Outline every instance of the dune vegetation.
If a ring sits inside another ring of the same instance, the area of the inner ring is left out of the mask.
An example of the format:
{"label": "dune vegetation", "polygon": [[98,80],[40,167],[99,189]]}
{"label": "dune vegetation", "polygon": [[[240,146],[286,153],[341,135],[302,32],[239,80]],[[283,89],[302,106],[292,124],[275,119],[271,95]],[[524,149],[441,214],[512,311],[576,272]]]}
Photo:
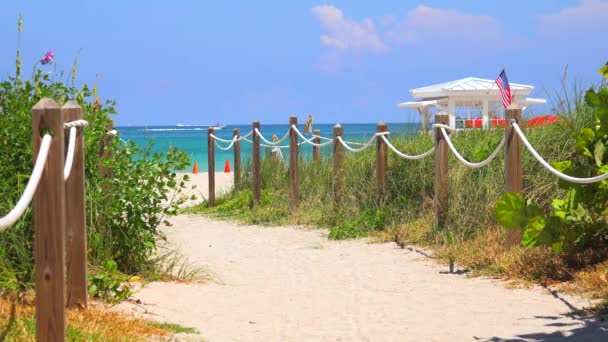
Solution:
{"label": "dune vegetation", "polygon": [[[474,274],[499,276],[544,285],[567,283],[569,288],[588,293],[595,298],[608,298],[608,249],[606,224],[601,214],[585,217],[580,220],[590,220],[598,227],[589,238],[590,244],[581,244],[576,248],[553,249],[539,243],[528,245],[543,245],[536,248],[515,248],[505,251],[505,229],[496,218],[495,207],[504,194],[504,160],[499,157],[483,168],[471,169],[459,163],[452,154],[449,158],[449,184],[447,225],[441,229],[433,229],[434,161],[433,156],[415,161],[404,160],[389,151],[388,191],[383,196],[377,193],[375,180],[375,148],[354,154],[345,151],[342,178],[342,198],[339,206],[333,206],[332,189],[332,157],[316,161],[300,159],[299,166],[300,208],[292,212],[289,208],[289,172],[287,163],[266,158],[262,161],[261,184],[261,203],[252,207],[251,164],[245,164],[240,186],[216,201],[215,207],[209,208],[206,202],[189,211],[220,218],[235,219],[251,224],[273,225],[290,224],[324,227],[329,229],[329,239],[346,239],[370,236],[378,241],[394,241],[403,246],[412,244],[433,249],[433,257],[443,262],[454,263]],[[561,119],[552,125],[524,128],[525,135],[548,162],[579,161],[577,165],[587,165],[580,146],[580,132],[604,122],[602,116],[608,106],[605,98],[591,101],[588,94],[577,84],[571,87],[564,82],[563,88],[552,94],[554,112]],[[544,213],[554,212],[555,199],[563,199],[571,190],[541,166],[527,151],[523,151],[523,197]],[[488,131],[470,130],[451,135],[455,145],[467,160],[482,161],[495,149],[504,134],[500,128]],[[433,143],[429,135],[420,134],[415,136],[391,136],[390,140],[400,150],[412,155],[429,150]],[[573,222],[569,219],[564,221],[561,242],[572,238]],[[566,169],[569,174],[596,175],[603,164],[582,174]],[[593,198],[605,206],[607,198],[599,195]],[[605,97],[606,88],[603,83],[596,92]],[[603,191],[605,181],[595,185],[594,191]],[[593,143],[605,144],[605,137],[598,137]],[[604,163],[608,157],[602,155],[599,162]]]}
{"label": "dune vegetation", "polygon": [[[188,166],[188,157],[181,151],[172,149],[163,154],[151,152],[151,146],[142,148],[107,134],[112,127],[112,116],[116,114],[116,103],[110,100],[102,101],[96,83],[92,87],[77,81],[77,58],[70,74],[57,73],[54,53],[49,52],[38,62],[34,63],[31,75],[25,75],[18,46],[15,75],[0,77],[0,215],[5,215],[13,208],[23,192],[32,171],[32,107],[43,98],[51,98],[61,105],[70,100],[76,101],[83,109],[84,118],[89,124],[85,131],[86,222],[88,245],[89,283],[90,296],[101,300],[115,302],[130,296],[129,279],[152,279],[175,276],[167,267],[179,268],[181,260],[176,251],[164,249],[159,244],[164,240],[159,228],[170,216],[177,214],[178,205],[183,202],[180,194],[185,188],[184,182],[177,184],[174,171]],[[3,331],[18,341],[30,338],[33,332],[30,301],[20,300],[33,293],[34,277],[33,214],[31,206],[16,224],[0,232],[0,341]],[[95,315],[108,321],[114,320],[114,316],[96,311],[70,315],[87,320]],[[5,315],[9,307],[17,307],[24,315]],[[152,326],[149,322],[139,323],[126,324],[122,327]],[[112,177],[107,177],[99,170],[103,167],[112,169]],[[21,35],[23,22],[20,17],[17,34]],[[103,333],[98,340],[109,340]],[[102,148],[109,152],[102,157]],[[164,331],[157,327],[149,331]]]}

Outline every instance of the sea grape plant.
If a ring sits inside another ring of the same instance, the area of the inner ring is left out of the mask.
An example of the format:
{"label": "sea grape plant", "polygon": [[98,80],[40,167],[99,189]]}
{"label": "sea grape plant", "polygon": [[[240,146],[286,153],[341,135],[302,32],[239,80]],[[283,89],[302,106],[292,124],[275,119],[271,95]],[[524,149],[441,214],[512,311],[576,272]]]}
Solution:
{"label": "sea grape plant", "polygon": [[[494,213],[498,223],[508,229],[519,229],[523,231],[522,242],[523,246],[549,246],[557,253],[574,253],[587,248],[593,248],[606,245],[608,241],[608,180],[590,184],[577,184],[559,180],[559,186],[565,190],[565,195],[561,198],[552,199],[551,213],[547,214],[539,205],[526,200],[520,193],[505,193],[496,205]],[[590,127],[586,127],[574,134],[575,144],[575,152],[569,160],[555,162],[551,165],[562,173],[577,177],[591,177],[608,173],[608,87],[603,83],[597,90],[592,88],[587,91],[585,97],[585,105],[591,109],[594,115],[594,124]],[[608,77],[608,64],[599,71]]]}

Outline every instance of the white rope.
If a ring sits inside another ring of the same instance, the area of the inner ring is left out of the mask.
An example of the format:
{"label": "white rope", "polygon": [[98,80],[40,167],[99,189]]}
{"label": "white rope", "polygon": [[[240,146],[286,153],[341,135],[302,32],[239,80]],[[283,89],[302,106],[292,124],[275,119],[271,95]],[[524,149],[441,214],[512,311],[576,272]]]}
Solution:
{"label": "white rope", "polygon": [[562,179],[569,182],[581,184],[588,184],[598,182],[603,180],[608,179],[608,173],[588,178],[583,178],[573,177],[565,174],[559,171],[554,168],[540,156],[540,155],[532,146],[525,136],[516,122],[512,121],[512,126],[521,139],[523,143],[528,149],[538,162],[543,166],[550,172]]}
{"label": "white rope", "polygon": [[70,175],[73,163],[74,155],[75,151],[76,129],[76,127],[71,127],[70,130],[69,135],[69,139],[67,152],[64,169],[64,180],[68,179]]}
{"label": "white rope", "polygon": [[85,120],[79,119],[81,120],[76,120],[64,123],[64,128],[84,127],[87,127],[89,123]]}
{"label": "white rope", "polygon": [[282,137],[278,140],[274,142],[266,139],[256,127],[254,130],[255,132],[261,139],[263,141],[267,144],[272,146],[280,144],[283,141],[289,136],[289,131]]}
{"label": "white rope", "polygon": [[227,146],[225,147],[220,145],[217,140],[214,139],[214,143],[216,147],[217,147],[221,150],[226,151],[230,149],[231,149],[235,142],[234,140]]}
{"label": "white rope", "polygon": [[40,146],[39,152],[31,175],[23,193],[13,209],[5,216],[0,218],[0,232],[13,225],[23,214],[27,208],[33,197],[40,180],[43,171],[45,166],[50,146],[52,140],[52,136],[48,134],[43,136]]}
{"label": "white rope", "polygon": [[371,146],[373,142],[376,138],[376,135],[373,135],[367,143],[363,144],[363,146],[359,148],[353,148],[348,145],[342,138],[341,136],[337,136],[337,140],[348,150],[355,153],[360,152]]}
{"label": "white rope", "polygon": [[[284,149],[290,148],[290,146],[288,145],[283,145],[279,146],[273,145],[260,144],[261,147],[277,148]],[[245,141],[251,144],[253,144],[253,141],[248,139],[242,139]],[[297,144],[300,145],[301,145],[301,143]]]}
{"label": "white rope", "polygon": [[494,151],[484,160],[476,163],[467,161],[456,149],[452,143],[444,127],[438,126],[446,141],[449,147],[458,160],[465,165],[471,168],[479,168],[484,166],[490,163],[498,154],[504,145],[505,141],[504,136]]}
{"label": "white rope", "polygon": [[313,146],[321,147],[329,145],[333,143],[334,142],[330,139],[324,143],[317,143],[313,142],[314,136],[310,139],[307,139],[298,129],[295,125],[292,125],[291,128],[304,140],[302,141]]}
{"label": "white rope", "polygon": [[431,154],[435,151],[435,147],[433,147],[429,150],[419,155],[408,155],[401,152],[394,146],[390,143],[386,136],[382,135],[381,137],[383,140],[391,150],[399,156],[406,159],[412,160],[416,160],[421,159]]}
{"label": "white rope", "polygon": [[236,142],[244,140],[254,132],[252,131],[251,131],[246,134],[242,136],[238,137],[240,138],[233,137],[233,139],[223,139],[218,137],[213,134],[210,134],[210,136],[214,138],[214,139],[225,143],[229,143]]}

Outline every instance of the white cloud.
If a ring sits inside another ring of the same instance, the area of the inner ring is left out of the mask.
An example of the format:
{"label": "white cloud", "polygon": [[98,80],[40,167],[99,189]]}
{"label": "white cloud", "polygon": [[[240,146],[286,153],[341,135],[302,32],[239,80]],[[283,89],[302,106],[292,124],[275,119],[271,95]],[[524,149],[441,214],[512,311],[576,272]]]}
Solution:
{"label": "white cloud", "polygon": [[312,7],[312,12],[320,22],[322,27],[327,32],[320,37],[321,44],[328,47],[343,50],[367,50],[375,52],[379,52],[405,45],[424,44],[429,48],[438,47],[451,47],[495,49],[507,49],[521,44],[521,40],[508,33],[504,26],[495,17],[480,15],[475,15],[452,9],[443,9],[420,5],[401,18],[391,15],[382,16],[378,21],[378,29],[372,19],[366,18],[360,22],[356,22],[345,17],[342,10],[334,6],[326,5]]}
{"label": "white cloud", "polygon": [[387,29],[386,36],[392,43],[398,45],[422,43],[429,47],[452,47],[486,49],[508,49],[522,44],[521,40],[511,35],[497,19],[491,16],[475,15],[457,10],[436,8],[420,5],[408,13],[404,20]]}
{"label": "white cloud", "polygon": [[380,38],[374,23],[371,19],[364,19],[360,22],[356,22],[345,17],[343,13],[339,8],[329,5],[313,6],[312,11],[319,21],[326,32],[320,38],[321,43],[327,47],[345,50],[349,49],[358,50],[370,50],[376,52],[384,51],[386,47]]}
{"label": "white cloud", "polygon": [[550,37],[561,39],[570,36],[577,36],[584,32],[598,32],[598,34],[603,34],[602,30],[608,29],[608,1],[602,0],[581,0],[578,7],[564,8],[555,14],[544,15],[540,16],[539,34],[545,38]]}

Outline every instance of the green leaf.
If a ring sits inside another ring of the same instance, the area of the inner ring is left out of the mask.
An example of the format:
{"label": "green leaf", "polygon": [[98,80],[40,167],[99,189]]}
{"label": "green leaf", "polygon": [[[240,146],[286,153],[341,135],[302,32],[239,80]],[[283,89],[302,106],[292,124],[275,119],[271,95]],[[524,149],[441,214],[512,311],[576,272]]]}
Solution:
{"label": "green leaf", "polygon": [[585,102],[589,105],[593,107],[595,107],[599,106],[601,102],[598,95],[593,89],[589,89],[586,93],[585,98]]}
{"label": "green leaf", "polygon": [[605,147],[604,143],[600,140],[598,141],[597,141],[594,147],[594,154],[595,162],[598,167],[602,167],[603,163],[603,158],[605,151]]}
{"label": "green leaf", "polygon": [[566,201],[562,199],[553,199],[551,203],[551,205],[554,209],[559,210],[563,208],[566,203]]}
{"label": "green leaf", "polygon": [[494,214],[499,224],[507,228],[518,229],[522,227],[522,223],[526,220],[525,211],[525,202],[523,196],[518,193],[505,193],[498,201],[494,209]]}
{"label": "green leaf", "polygon": [[543,231],[544,230],[546,221],[544,216],[534,216],[536,217],[529,218],[523,232],[522,241],[523,246],[535,246],[539,245],[539,238]]}
{"label": "green leaf", "polygon": [[592,129],[590,128],[582,128],[575,136],[576,143],[575,147],[578,152],[585,152],[589,148],[595,137],[595,135]]}
{"label": "green leaf", "polygon": [[557,170],[561,172],[564,172],[568,170],[572,167],[572,161],[570,160],[565,161],[553,162],[551,165]]}
{"label": "green leaf", "polygon": [[115,271],[117,271],[117,265],[115,261],[111,260],[110,260],[106,263],[105,268],[105,270],[111,273]]}

